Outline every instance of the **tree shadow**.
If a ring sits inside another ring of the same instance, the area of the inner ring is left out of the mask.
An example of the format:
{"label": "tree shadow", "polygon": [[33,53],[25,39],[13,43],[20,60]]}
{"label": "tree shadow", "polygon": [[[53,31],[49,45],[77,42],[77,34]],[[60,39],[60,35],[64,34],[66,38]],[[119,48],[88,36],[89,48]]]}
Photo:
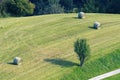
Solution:
{"label": "tree shadow", "polygon": [[46,59],[43,61],[49,62],[53,64],[58,65],[62,67],[66,67],[79,66],[79,64],[69,61],[61,59]]}

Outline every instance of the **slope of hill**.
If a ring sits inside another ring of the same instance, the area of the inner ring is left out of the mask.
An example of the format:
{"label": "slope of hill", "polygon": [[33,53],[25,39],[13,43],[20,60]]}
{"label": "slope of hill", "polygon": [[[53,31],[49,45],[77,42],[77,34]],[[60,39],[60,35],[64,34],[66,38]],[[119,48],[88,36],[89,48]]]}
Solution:
{"label": "slope of hill", "polygon": [[[78,38],[87,38],[92,50],[89,60],[87,60],[86,65],[88,62],[88,64],[106,55],[108,55],[112,52],[117,49],[120,49],[120,15],[118,14],[86,14],[87,17],[84,19],[78,19],[76,18],[77,14],[54,14],[56,15],[52,15],[36,16],[31,17],[9,18],[1,18],[0,21],[0,80],[57,80],[61,79],[64,75],[65,74],[69,74],[74,69],[79,66],[75,66],[80,63],[79,62],[75,53],[74,54],[73,45],[74,41]],[[17,56],[22,58],[22,64],[19,66],[13,65],[8,63],[11,63],[14,57],[16,57]],[[95,21],[99,21],[102,25],[100,30],[95,30],[91,27]],[[92,67],[93,68],[97,66]]]}

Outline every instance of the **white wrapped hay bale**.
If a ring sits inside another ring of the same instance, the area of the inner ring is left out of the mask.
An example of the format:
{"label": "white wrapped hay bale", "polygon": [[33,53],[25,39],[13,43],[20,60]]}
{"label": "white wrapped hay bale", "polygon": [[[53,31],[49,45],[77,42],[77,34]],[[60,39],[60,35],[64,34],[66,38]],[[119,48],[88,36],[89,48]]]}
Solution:
{"label": "white wrapped hay bale", "polygon": [[13,64],[17,65],[21,64],[20,61],[21,63],[21,58],[17,57],[15,57],[13,61]]}
{"label": "white wrapped hay bale", "polygon": [[93,27],[96,29],[99,29],[101,24],[99,22],[95,22]]}
{"label": "white wrapped hay bale", "polygon": [[79,12],[78,14],[78,18],[82,18],[80,19],[85,18],[85,13],[83,12]]}

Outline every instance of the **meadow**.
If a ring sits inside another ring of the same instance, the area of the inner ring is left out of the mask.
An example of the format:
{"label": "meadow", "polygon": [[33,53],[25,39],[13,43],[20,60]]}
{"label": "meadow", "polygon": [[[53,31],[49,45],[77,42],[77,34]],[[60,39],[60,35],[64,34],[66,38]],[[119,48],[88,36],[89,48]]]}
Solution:
{"label": "meadow", "polygon": [[[18,17],[0,18],[0,80],[86,80],[90,78],[110,71],[116,69],[120,68],[120,55],[119,57],[120,51],[120,15],[118,14],[100,14],[88,13],[90,14],[86,14],[86,18],[84,19],[79,19],[77,18],[77,14],[63,14],[45,15],[41,16],[23,17]],[[75,42],[77,38],[86,38],[91,48],[91,53],[90,55],[81,69],[79,66],[79,61],[77,56],[74,51],[74,42]],[[22,64],[18,66],[10,64],[16,56],[21,57],[22,59]],[[92,28],[94,21],[98,21],[102,24],[100,29],[98,30]]]}

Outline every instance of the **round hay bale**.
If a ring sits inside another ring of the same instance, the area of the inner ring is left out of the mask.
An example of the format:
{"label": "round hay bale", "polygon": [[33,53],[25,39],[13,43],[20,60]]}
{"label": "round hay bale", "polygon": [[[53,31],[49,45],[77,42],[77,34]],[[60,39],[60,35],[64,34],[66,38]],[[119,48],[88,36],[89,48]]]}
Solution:
{"label": "round hay bale", "polygon": [[93,26],[95,29],[100,29],[100,25],[102,25],[98,22],[95,22]]}
{"label": "round hay bale", "polygon": [[78,18],[82,18],[81,19],[85,18],[85,13],[83,12],[79,12],[78,14]]}
{"label": "round hay bale", "polygon": [[21,63],[21,58],[17,57],[15,57],[13,61],[13,64],[17,65],[21,64],[20,61]]}

